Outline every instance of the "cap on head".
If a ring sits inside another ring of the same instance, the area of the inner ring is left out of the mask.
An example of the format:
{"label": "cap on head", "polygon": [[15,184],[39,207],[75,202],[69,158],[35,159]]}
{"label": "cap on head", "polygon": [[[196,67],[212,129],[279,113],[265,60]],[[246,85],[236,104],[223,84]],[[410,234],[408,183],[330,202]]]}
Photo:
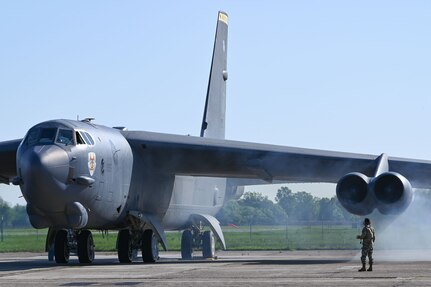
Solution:
{"label": "cap on head", "polygon": [[364,225],[370,225],[371,223],[371,222],[369,218],[365,218],[364,221]]}

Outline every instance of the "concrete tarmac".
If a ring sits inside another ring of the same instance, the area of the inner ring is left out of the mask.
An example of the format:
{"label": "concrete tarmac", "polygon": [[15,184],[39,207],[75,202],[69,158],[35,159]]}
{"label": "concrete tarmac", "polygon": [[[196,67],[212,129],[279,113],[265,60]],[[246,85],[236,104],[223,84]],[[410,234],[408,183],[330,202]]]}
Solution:
{"label": "concrete tarmac", "polygon": [[46,254],[24,253],[8,253],[0,254],[0,286],[431,286],[431,250],[397,250],[393,251],[375,251],[374,272],[358,272],[359,264],[359,251],[220,251],[216,260],[195,259],[190,261],[179,260],[179,253],[160,252],[161,260],[153,264],[143,264],[140,257],[133,264],[119,264],[115,253],[97,253],[95,261],[89,265],[80,265],[76,257],[72,257],[68,265],[59,265],[48,261]]}

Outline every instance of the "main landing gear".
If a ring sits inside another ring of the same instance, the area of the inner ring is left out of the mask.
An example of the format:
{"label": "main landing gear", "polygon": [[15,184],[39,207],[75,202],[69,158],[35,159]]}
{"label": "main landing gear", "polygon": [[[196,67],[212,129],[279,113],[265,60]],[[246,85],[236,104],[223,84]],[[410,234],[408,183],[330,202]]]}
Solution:
{"label": "main landing gear", "polygon": [[[62,229],[58,230],[50,229],[47,236],[47,248],[49,260],[61,264],[68,264],[71,255],[77,255],[80,263],[88,264],[93,262],[95,255],[95,247],[91,231],[87,230],[76,231],[68,229]],[[118,232],[117,245],[119,263],[131,263],[137,256],[138,249],[142,250],[142,254],[143,262],[150,263],[157,261],[159,258],[159,242],[158,238],[153,230],[149,229],[142,231],[123,229]]]}
{"label": "main landing gear", "polygon": [[157,236],[153,230],[149,229],[142,231],[124,229],[119,231],[117,240],[117,244],[118,258],[121,263],[131,263],[134,258],[135,258],[134,254],[137,254],[138,249],[142,249],[142,256],[143,262],[150,263],[157,261],[159,257],[158,240]]}
{"label": "main landing gear", "polygon": [[190,229],[183,230],[181,241],[181,256],[183,260],[189,260],[193,258],[193,251],[196,250],[201,249],[203,258],[209,259],[210,258],[215,258],[215,238],[213,232],[209,230],[204,232],[200,227],[199,229],[194,226]]}
{"label": "main landing gear", "polygon": [[68,263],[71,254],[77,254],[80,263],[85,263],[87,264],[92,263],[95,257],[95,247],[91,231],[87,230],[82,230],[78,231],[62,229],[60,230],[52,230],[50,229],[48,233],[47,242],[47,246],[49,247],[48,254],[49,259],[51,260],[55,258],[56,263],[64,264]]}
{"label": "main landing gear", "polygon": [[[159,220],[153,216],[149,215],[136,214],[130,217],[132,222],[131,227],[118,231],[117,243],[118,259],[121,263],[131,263],[137,256],[138,251],[142,250],[142,258],[144,262],[149,263],[156,262],[159,258],[159,244],[167,251],[167,241],[161,224]],[[92,263],[95,257],[95,247],[91,231],[87,230],[58,229],[50,228],[48,232],[46,244],[46,249],[50,261],[54,260],[58,263],[65,264],[69,262],[70,255],[77,255],[80,263]],[[202,250],[202,258],[215,258],[215,237],[219,241],[224,249],[226,248],[223,234],[218,221],[214,218],[208,215],[203,215],[197,214],[192,216],[192,221],[189,228],[182,233],[181,244],[181,255],[182,259],[188,260],[192,259],[194,250]],[[203,224],[210,227],[212,230],[203,230]]]}

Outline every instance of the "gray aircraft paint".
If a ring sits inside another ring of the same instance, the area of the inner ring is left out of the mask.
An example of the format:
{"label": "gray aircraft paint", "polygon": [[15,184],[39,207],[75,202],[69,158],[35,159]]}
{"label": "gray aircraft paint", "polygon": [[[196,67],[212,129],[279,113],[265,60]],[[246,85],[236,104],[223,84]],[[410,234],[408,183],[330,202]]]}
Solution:
{"label": "gray aircraft paint", "polygon": [[[68,217],[74,216],[67,212],[67,206],[74,202],[84,203],[88,210],[88,228],[98,228],[108,225],[112,222],[117,222],[121,217],[121,213],[124,209],[128,197],[132,170],[133,159],[130,145],[118,130],[88,123],[68,120],[55,120],[36,125],[30,131],[41,127],[45,128],[50,127],[69,129],[88,132],[94,140],[94,144],[85,144],[69,145],[61,144],[44,146],[40,144],[26,148],[24,141],[18,149],[17,162],[28,162],[29,166],[18,164],[18,172],[23,179],[37,177],[30,180],[32,184],[27,184],[25,180],[20,184],[22,192],[29,205],[28,209],[32,224],[38,228],[44,228],[50,226],[68,226]],[[43,153],[47,147],[52,149],[55,147],[59,154],[67,156],[65,165],[51,167],[59,173],[55,177],[65,183],[63,192],[59,193],[57,188],[50,186],[59,182],[45,175],[45,170],[40,170],[40,174],[34,167],[40,159],[44,157]],[[91,178],[95,182],[88,186],[77,182],[78,178]],[[90,154],[94,154],[96,166],[92,175],[90,173]],[[35,187],[36,182],[39,186]]]}
{"label": "gray aircraft paint", "polygon": [[[395,184],[401,178],[407,187],[431,188],[431,162],[427,161],[379,156],[279,146],[224,140],[227,36],[227,15],[219,13],[213,57],[201,133],[201,137],[184,136],[110,128],[94,124],[90,121],[56,120],[44,122],[31,128],[26,138],[37,128],[50,129],[55,128],[56,135],[50,142],[50,138],[36,137],[37,143],[31,144],[17,140],[0,143],[0,182],[20,185],[23,194],[28,203],[27,209],[31,223],[37,228],[47,227],[81,229],[121,229],[130,226],[130,216],[138,218],[157,233],[164,246],[166,245],[163,229],[180,229],[189,227],[194,220],[207,222],[223,243],[223,236],[216,220],[212,217],[227,199],[241,196],[241,185],[275,182],[337,182],[348,174],[355,173],[344,183],[351,189],[347,190],[347,201],[355,197],[348,196],[371,191],[382,183],[378,177]],[[58,140],[61,130],[73,131],[73,145]],[[78,144],[80,132],[90,134],[92,139],[87,139],[85,144]],[[367,210],[377,209],[376,194],[370,194],[372,205]],[[363,180],[362,191],[350,183]],[[390,209],[391,202],[384,198],[385,209]]]}

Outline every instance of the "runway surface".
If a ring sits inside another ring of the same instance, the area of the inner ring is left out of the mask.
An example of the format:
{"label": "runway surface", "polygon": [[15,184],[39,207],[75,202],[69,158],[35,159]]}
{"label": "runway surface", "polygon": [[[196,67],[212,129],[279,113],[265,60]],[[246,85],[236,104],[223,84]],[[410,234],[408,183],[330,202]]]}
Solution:
{"label": "runway surface", "polygon": [[48,261],[45,254],[25,253],[0,253],[0,286],[251,286],[415,286],[431,286],[431,250],[397,250],[395,251],[375,251],[376,261],[373,272],[357,272],[360,266],[358,251],[228,251],[218,252],[218,259],[214,260],[195,259],[191,261],[181,261],[178,253],[161,252],[161,260],[153,264],[143,264],[139,258],[133,264],[119,264],[115,253],[97,253],[94,263],[90,265],[80,265],[75,257],[71,257],[71,262],[67,265],[59,265]]}

